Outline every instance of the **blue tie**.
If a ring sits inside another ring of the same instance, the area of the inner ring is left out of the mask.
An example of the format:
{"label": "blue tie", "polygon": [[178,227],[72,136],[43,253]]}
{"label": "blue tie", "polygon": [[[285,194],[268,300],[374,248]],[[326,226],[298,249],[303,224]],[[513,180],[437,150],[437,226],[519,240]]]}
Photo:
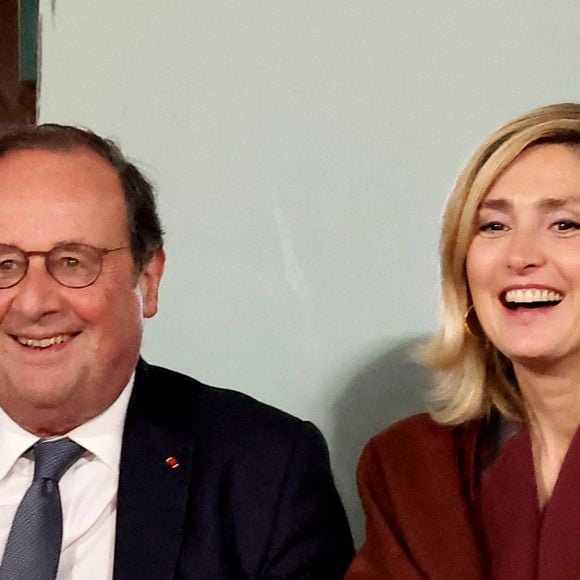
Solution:
{"label": "blue tie", "polygon": [[35,464],[34,478],[19,505],[12,524],[0,569],[0,580],[54,580],[57,574],[62,542],[62,513],[58,482],[65,472],[78,460],[86,450],[66,437],[55,441],[36,443],[32,448]]}

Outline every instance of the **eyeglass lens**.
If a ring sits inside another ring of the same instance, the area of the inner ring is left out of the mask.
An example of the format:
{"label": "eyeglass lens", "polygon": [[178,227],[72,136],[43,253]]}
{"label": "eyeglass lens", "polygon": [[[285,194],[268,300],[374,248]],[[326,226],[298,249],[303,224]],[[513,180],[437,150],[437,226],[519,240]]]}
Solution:
{"label": "eyeglass lens", "polygon": [[78,244],[67,244],[58,246],[47,252],[25,252],[14,246],[0,245],[0,289],[8,288],[15,285],[23,279],[27,271],[30,256],[37,255],[44,257],[46,270],[56,281],[65,286],[75,288],[85,287],[93,283],[100,274],[102,263],[103,250],[88,245]]}

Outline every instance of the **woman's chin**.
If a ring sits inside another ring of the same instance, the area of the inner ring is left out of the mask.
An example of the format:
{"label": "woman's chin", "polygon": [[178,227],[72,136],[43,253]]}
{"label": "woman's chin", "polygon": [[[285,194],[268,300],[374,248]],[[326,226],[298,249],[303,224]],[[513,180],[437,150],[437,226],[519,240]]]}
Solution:
{"label": "woman's chin", "polygon": [[537,349],[528,349],[504,354],[512,363],[516,367],[522,367],[537,372],[547,373],[552,370],[567,368],[580,368],[580,352],[573,355],[570,353],[565,354],[559,353],[555,350]]}

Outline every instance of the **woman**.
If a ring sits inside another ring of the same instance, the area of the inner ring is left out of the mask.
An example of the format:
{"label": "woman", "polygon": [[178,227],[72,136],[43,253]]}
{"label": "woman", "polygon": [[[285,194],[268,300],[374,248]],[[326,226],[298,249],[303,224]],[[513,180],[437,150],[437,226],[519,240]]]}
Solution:
{"label": "woman", "polygon": [[439,373],[430,413],[400,421],[371,440],[363,452],[359,466],[359,489],[367,517],[367,539],[347,574],[347,580],[419,579],[567,580],[580,578],[580,286],[580,104],[560,104],[540,108],[500,128],[476,152],[459,179],[445,212],[441,247],[444,314],[443,328],[425,349],[425,360]]}

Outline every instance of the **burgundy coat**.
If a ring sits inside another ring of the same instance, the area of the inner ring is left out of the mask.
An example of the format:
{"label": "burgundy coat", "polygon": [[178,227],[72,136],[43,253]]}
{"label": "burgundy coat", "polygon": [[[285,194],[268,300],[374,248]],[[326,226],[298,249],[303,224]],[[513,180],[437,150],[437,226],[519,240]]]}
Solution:
{"label": "burgundy coat", "polygon": [[411,580],[427,578],[431,580],[484,580],[487,576],[483,534],[474,511],[476,442],[482,424],[475,422],[453,428],[438,425],[426,413],[403,420],[373,438],[366,446],[360,460],[358,472],[359,491],[367,518],[365,542],[347,572],[346,580]]}

